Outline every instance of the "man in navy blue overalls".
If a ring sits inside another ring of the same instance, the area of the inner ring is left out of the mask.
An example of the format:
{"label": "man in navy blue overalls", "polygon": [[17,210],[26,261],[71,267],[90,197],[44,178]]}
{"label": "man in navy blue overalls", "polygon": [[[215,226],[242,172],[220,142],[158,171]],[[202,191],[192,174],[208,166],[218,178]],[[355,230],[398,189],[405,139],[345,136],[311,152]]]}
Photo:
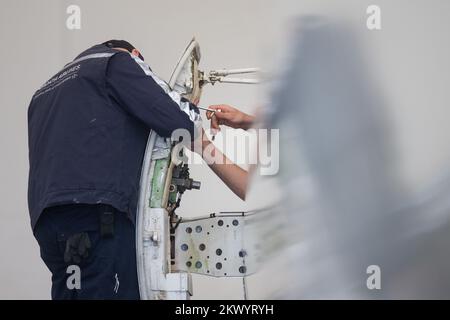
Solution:
{"label": "man in navy blue overalls", "polygon": [[[167,137],[177,128],[187,129],[194,137],[194,124],[190,118],[153,78],[139,51],[126,41],[112,40],[92,47],[82,53],[42,86],[34,95],[28,109],[30,171],[29,176],[28,202],[33,232],[40,246],[41,256],[52,273],[52,299],[139,299],[135,251],[135,229],[134,224],[142,160],[150,130],[155,130],[160,136]],[[73,266],[79,267],[80,283],[72,282],[71,275],[75,274]],[[195,106],[190,105],[191,109],[197,111]]]}

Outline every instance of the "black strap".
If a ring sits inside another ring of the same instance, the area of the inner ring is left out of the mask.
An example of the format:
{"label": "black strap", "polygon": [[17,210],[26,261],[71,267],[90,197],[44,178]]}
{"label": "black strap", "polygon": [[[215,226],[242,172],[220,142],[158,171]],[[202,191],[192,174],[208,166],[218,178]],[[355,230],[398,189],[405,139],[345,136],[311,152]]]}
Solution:
{"label": "black strap", "polygon": [[100,233],[102,238],[114,237],[114,209],[108,206],[102,206],[100,212]]}

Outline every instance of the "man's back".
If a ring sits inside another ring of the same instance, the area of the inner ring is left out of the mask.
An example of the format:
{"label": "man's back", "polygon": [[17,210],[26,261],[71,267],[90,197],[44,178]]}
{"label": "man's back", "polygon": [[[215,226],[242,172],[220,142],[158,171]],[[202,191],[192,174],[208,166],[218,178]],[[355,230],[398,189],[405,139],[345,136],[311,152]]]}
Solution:
{"label": "man's back", "polygon": [[163,136],[169,136],[175,128],[184,128],[193,131],[193,124],[186,113],[182,112],[178,106],[141,67],[129,53],[109,48],[104,45],[97,45],[85,51],[42,86],[33,97],[28,110],[29,132],[29,148],[30,168],[28,197],[32,226],[34,227],[43,209],[57,205],[76,203],[92,204],[103,203],[111,205],[134,219],[141,165],[149,130],[153,129]]}

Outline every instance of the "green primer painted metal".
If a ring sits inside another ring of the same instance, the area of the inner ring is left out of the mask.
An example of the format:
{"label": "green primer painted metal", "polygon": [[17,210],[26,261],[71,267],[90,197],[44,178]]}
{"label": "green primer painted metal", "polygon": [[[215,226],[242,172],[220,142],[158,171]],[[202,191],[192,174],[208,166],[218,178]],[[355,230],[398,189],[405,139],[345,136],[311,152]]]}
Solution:
{"label": "green primer painted metal", "polygon": [[150,200],[150,208],[159,208],[163,207],[162,201],[163,199],[165,183],[170,160],[168,157],[163,159],[159,159],[155,161],[155,165],[152,180],[152,190]]}
{"label": "green primer painted metal", "polygon": [[169,197],[168,202],[174,204],[172,203],[176,203],[177,199],[177,191],[174,191],[169,193]]}

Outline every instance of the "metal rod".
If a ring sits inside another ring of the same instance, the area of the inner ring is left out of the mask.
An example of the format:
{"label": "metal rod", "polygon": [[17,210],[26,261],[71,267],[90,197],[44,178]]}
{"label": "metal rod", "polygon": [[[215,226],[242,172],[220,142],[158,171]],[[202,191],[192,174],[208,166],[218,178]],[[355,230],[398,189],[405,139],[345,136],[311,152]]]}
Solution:
{"label": "metal rod", "polygon": [[244,300],[248,300],[248,294],[246,280],[246,276],[244,275],[242,279],[243,283],[243,290]]}
{"label": "metal rod", "polygon": [[228,69],[214,70],[210,71],[210,75],[217,76],[225,76],[233,74],[241,74],[256,73],[260,71],[260,69],[258,68],[242,68],[240,69]]}
{"label": "metal rod", "polygon": [[258,84],[259,82],[259,80],[255,79],[234,78],[223,78],[225,79],[220,78],[219,80],[218,78],[218,82],[225,83],[233,83],[250,84]]}

